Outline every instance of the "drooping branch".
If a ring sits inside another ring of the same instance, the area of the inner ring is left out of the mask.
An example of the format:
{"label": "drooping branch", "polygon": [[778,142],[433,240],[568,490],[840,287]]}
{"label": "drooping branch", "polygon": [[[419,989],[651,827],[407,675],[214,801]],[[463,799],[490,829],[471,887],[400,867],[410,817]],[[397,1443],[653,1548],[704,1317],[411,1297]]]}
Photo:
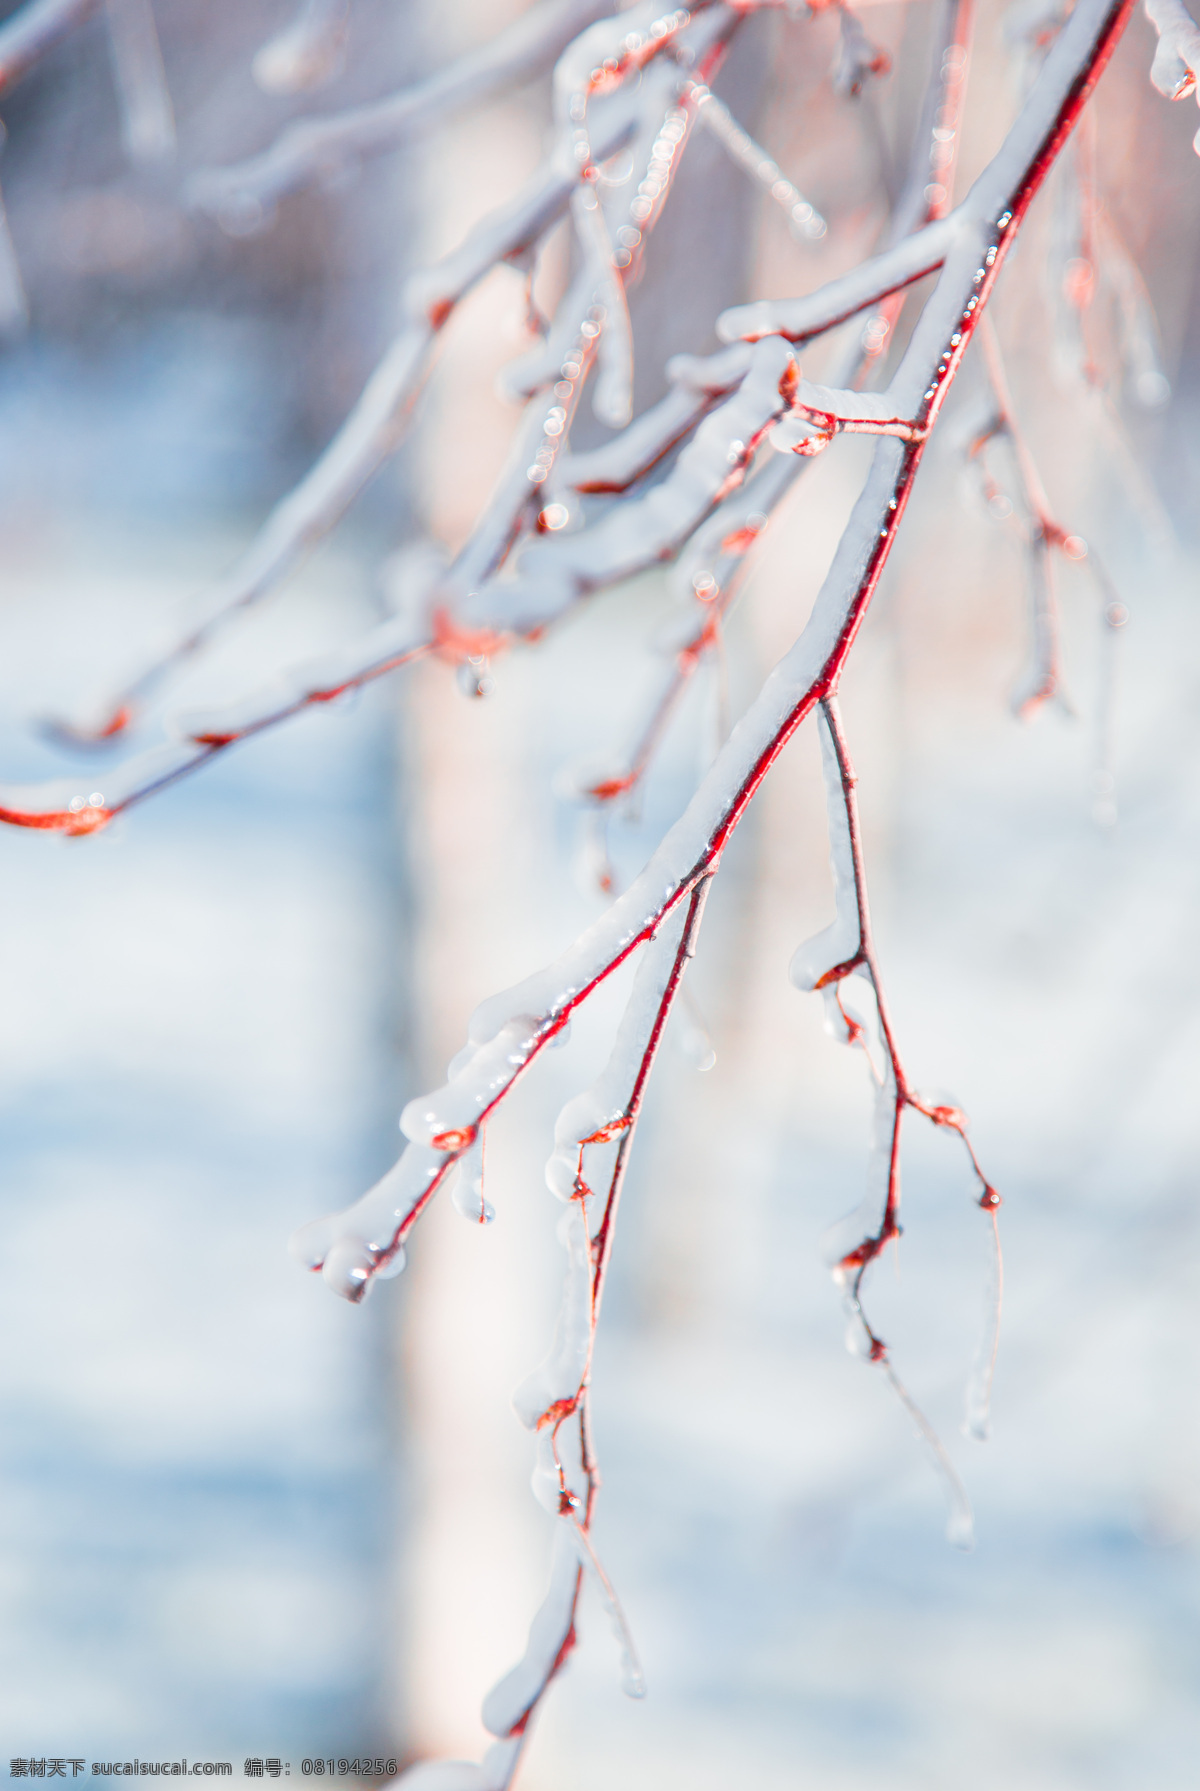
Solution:
{"label": "drooping branch", "polygon": [[[927,1444],[949,1497],[949,1538],[965,1546],[971,1541],[970,1502],[939,1438],[896,1373],[889,1348],[870,1323],[863,1302],[863,1283],[872,1264],[900,1235],[900,1148],[904,1116],[910,1108],[960,1138],[979,1186],[978,1204],[991,1220],[993,1300],[989,1308],[984,1347],[968,1386],[967,1409],[972,1434],[986,1436],[989,1398],[998,1338],[1002,1273],[996,1217],[1001,1200],[984,1175],[968,1135],[966,1118],[958,1107],[922,1098],[914,1089],[903,1064],[885,994],[871,924],[854,770],[836,698],[822,698],[819,721],[835,896],[835,918],[830,927],[796,951],[789,974],[798,989],[824,994],[829,1030],[843,1042],[863,1048],[875,1081],[875,1122],[867,1194],[860,1208],[837,1228],[839,1238],[832,1271],[843,1292],[861,1353],[881,1368]],[[842,984],[856,975],[870,988],[877,1063],[868,1043],[866,1021],[846,1011]]]}
{"label": "drooping branch", "polygon": [[[595,1084],[565,1107],[555,1128],[555,1150],[546,1169],[551,1191],[569,1205],[559,1229],[568,1259],[559,1323],[551,1355],[513,1396],[519,1417],[538,1436],[537,1497],[558,1519],[550,1593],[534,1621],[525,1655],[488,1695],[483,1706],[484,1725],[503,1742],[526,1734],[531,1716],[574,1645],[576,1611],[585,1567],[593,1570],[623,1650],[625,1688],[632,1696],[642,1696],[645,1684],[618,1600],[597,1558],[591,1536],[600,1479],[590,1424],[590,1388],[594,1346],[624,1177],[651,1070],[695,944],[707,891],[707,879],[694,888],[685,909],[666,919],[658,934],[644,946],[634,985],[608,1064]],[[601,1185],[589,1159],[607,1156],[608,1166]]]}

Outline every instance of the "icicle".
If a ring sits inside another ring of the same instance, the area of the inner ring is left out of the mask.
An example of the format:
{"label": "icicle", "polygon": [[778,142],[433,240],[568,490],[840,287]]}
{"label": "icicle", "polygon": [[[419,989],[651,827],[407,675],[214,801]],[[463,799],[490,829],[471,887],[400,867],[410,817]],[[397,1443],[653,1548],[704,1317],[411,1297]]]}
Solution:
{"label": "icicle", "polygon": [[274,94],[290,94],[318,89],[333,80],[343,70],[350,17],[349,0],[302,0],[295,18],[259,50],[251,65],[254,79],[263,91]]}
{"label": "icicle", "polygon": [[176,144],[174,116],[150,0],[105,0],[115,81],[120,104],[122,140],[130,162],[138,166],[166,161],[174,155]]}
{"label": "icicle", "polygon": [[697,105],[697,117],[715,136],[733,160],[754,178],[786,212],[794,234],[801,238],[818,241],[828,233],[826,221],[811,203],[782,173],[778,166],[733,117],[726,106],[706,88],[696,85],[689,90]]}
{"label": "icicle", "polygon": [[948,1506],[946,1539],[952,1546],[968,1551],[974,1546],[974,1517],[970,1500],[962,1481],[938,1435],[895,1372],[890,1361],[885,1356],[882,1365],[887,1380],[914,1424],[917,1435],[926,1448],[935,1471],[942,1483]]}
{"label": "icicle", "polygon": [[620,1652],[621,1674],[621,1689],[631,1698],[640,1699],[646,1696],[646,1682],[630,1628],[616,1591],[602,1565],[587,1531],[576,1522],[576,1535],[583,1564],[591,1568]]}
{"label": "icicle", "polygon": [[456,1210],[470,1222],[479,1225],[491,1224],[495,1216],[495,1210],[484,1197],[484,1141],[482,1130],[473,1143],[458,1160],[458,1171],[452,1198]]}
{"label": "icicle", "polygon": [[990,1220],[989,1235],[986,1321],[978,1352],[968,1381],[963,1429],[965,1435],[984,1442],[990,1434],[990,1409],[1003,1300],[1003,1264],[996,1213],[998,1198],[991,1188],[985,1188],[980,1204]]}
{"label": "icicle", "polygon": [[678,1036],[679,1049],[684,1058],[699,1073],[706,1073],[716,1066],[717,1054],[711,1035],[698,1005],[689,988],[685,986],[679,994],[683,1011]]}
{"label": "icicle", "polygon": [[806,993],[817,989],[829,972],[856,959],[862,948],[859,908],[851,838],[838,756],[823,710],[817,718],[825,785],[830,856],[835,902],[835,921],[798,948],[788,969],[791,982]]}
{"label": "icicle", "polygon": [[891,66],[889,55],[869,39],[860,21],[848,5],[842,4],[839,10],[840,36],[832,73],[833,91],[841,98],[858,98],[871,78],[886,76]]}
{"label": "icicle", "polygon": [[613,250],[599,199],[593,187],[579,188],[571,204],[578,235],[595,283],[595,299],[588,318],[603,326],[597,341],[598,374],[592,401],[593,410],[599,421],[617,430],[628,425],[632,417],[633,373],[633,338],[623,283],[613,263]]}

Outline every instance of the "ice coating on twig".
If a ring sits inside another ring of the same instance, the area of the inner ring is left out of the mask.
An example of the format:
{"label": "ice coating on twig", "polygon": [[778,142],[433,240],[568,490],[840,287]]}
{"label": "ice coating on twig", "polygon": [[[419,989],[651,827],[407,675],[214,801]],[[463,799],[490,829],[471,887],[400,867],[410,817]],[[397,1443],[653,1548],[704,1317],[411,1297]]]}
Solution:
{"label": "ice coating on twig", "polygon": [[561,170],[577,177],[592,178],[597,160],[588,125],[591,97],[611,91],[666,49],[691,21],[692,13],[685,8],[663,9],[658,0],[647,0],[612,19],[600,20],[579,34],[562,53],[554,70],[554,106],[559,139],[556,155]]}
{"label": "ice coating on twig", "polygon": [[[923,246],[899,270],[906,280],[929,267],[931,252],[955,244],[954,266],[943,276],[899,369],[892,393],[906,380],[914,404],[925,404],[944,387],[967,335],[971,317],[996,264],[995,252],[980,246],[986,238],[977,221],[989,215],[1008,225],[1012,215],[1009,198],[1026,178],[1058,108],[1069,103],[1067,74],[1074,68],[1087,32],[1095,30],[1090,7],[1078,9],[1051,51],[1028,100],[997,157],[957,213],[909,239]],[[799,699],[834,646],[843,626],[836,618],[839,603],[845,602],[848,579],[851,596],[874,557],[872,542],[889,539],[899,505],[890,497],[901,462],[881,449],[808,631],[766,686],[746,722],[741,746],[765,724],[776,731],[791,709],[787,693],[797,688]],[[812,333],[873,302],[897,271],[892,250],[869,265],[875,270],[869,280],[835,281],[800,302],[799,334]],[[45,818],[54,805],[40,788],[29,791],[29,813],[17,801],[3,817],[20,824],[69,825]],[[561,189],[549,199],[544,191],[516,208],[534,236],[531,217],[544,217],[567,200]],[[736,762],[728,753],[717,762],[703,795],[704,805]],[[105,726],[91,731],[105,734],[124,724],[119,704]],[[726,332],[738,336],[731,323],[745,321],[739,312],[725,314]],[[669,859],[680,841],[663,842]],[[629,122],[617,121],[612,128],[617,135]],[[1111,37],[1113,27],[1106,13],[1104,23]],[[952,349],[941,352],[948,338]]]}
{"label": "ice coating on twig", "polygon": [[504,1739],[518,1729],[532,1707],[538,1700],[572,1638],[578,1584],[582,1569],[571,1516],[561,1517],[555,1525],[549,1591],[532,1621],[524,1656],[489,1692],[482,1705],[483,1726],[496,1736]]}
{"label": "ice coating on twig", "polygon": [[43,55],[102,4],[104,0],[27,0],[27,4],[7,18],[0,27],[0,93],[5,92],[26,74]]}
{"label": "ice coating on twig", "polygon": [[0,822],[76,835],[98,831],[132,801],[162,788],[193,767],[198,753],[194,745],[162,745],[99,774],[94,767],[71,778],[63,778],[27,785],[0,784]]}
{"label": "ice coating on twig", "polygon": [[[862,1045],[875,1079],[873,1124],[864,1199],[858,1209],[833,1228],[828,1242],[834,1279],[842,1289],[847,1318],[847,1345],[851,1352],[882,1368],[888,1383],[913,1422],[946,1493],[949,1508],[946,1538],[956,1546],[971,1547],[974,1522],[968,1496],[940,1438],[897,1374],[887,1345],[871,1325],[863,1304],[864,1281],[872,1265],[889,1243],[899,1242],[900,1175],[899,1151],[902,1120],[909,1105],[960,1133],[977,1175],[978,1165],[966,1138],[964,1117],[957,1109],[931,1105],[912,1094],[898,1053],[872,941],[855,794],[856,780],[835,699],[825,698],[821,708],[821,740],[838,917],[831,929],[810,944],[793,979],[801,988],[825,987],[829,1009],[841,1019],[843,1041]],[[854,970],[861,970],[874,996],[874,1016],[846,1014],[838,984]],[[996,1198],[984,1182],[985,1198],[998,1256],[999,1247],[995,1216]],[[845,952],[819,976],[815,968],[832,954]],[[879,1063],[868,1046],[868,1032],[873,1032]]]}
{"label": "ice coating on twig", "polygon": [[813,453],[817,445],[824,446],[837,433],[860,433],[897,436],[906,440],[914,440],[922,425],[908,417],[897,414],[897,406],[887,393],[859,392],[825,387],[801,378],[794,388],[791,411],[771,433],[771,445],[782,452]]}
{"label": "ice coating on twig", "polygon": [[536,540],[518,554],[513,575],[497,578],[470,595],[460,607],[465,620],[473,626],[505,626],[521,632],[544,625],[586,592],[629,575],[671,554],[727,490],[740,483],[760,439],[787,407],[786,386],[794,364],[788,345],[774,338],[756,345],[748,372],[738,389],[704,420],[668,475],[646,494],[615,509],[581,532]]}
{"label": "ice coating on twig", "polygon": [[[523,1425],[533,1430],[577,1397],[587,1370],[591,1336],[591,1265],[589,1233],[581,1207],[575,1204],[562,1214],[557,1235],[567,1254],[568,1262],[553,1346],[545,1361],[523,1381],[512,1397],[514,1408]],[[538,1492],[551,1511],[559,1510],[557,1483],[546,1498]]]}
{"label": "ice coating on twig", "polygon": [[[1143,0],[1145,14],[1158,34],[1158,43],[1151,70],[1151,81],[1158,91],[1171,100],[1179,100],[1195,95],[1200,105],[1200,94],[1197,90],[1197,79],[1200,74],[1200,30],[1181,0]],[[1192,142],[1196,153],[1200,155],[1200,130]]]}
{"label": "ice coating on twig", "polygon": [[[1040,86],[1000,157],[964,207],[943,247],[944,272],[888,394],[865,399],[843,383],[820,389],[785,375],[793,418],[808,431],[814,419],[895,434],[882,444],[808,631],[772,679],[768,700],[755,704],[740,734],[733,735],[680,827],[635,886],[635,900],[615,909],[551,970],[523,984],[543,1005],[509,991],[473,1029],[475,1042],[454,1061],[445,1089],[419,1103],[415,1123],[405,1122],[418,1141],[355,1211],[308,1227],[298,1246],[307,1266],[322,1269],[331,1286],[352,1299],[361,1298],[372,1278],[394,1272],[403,1262],[402,1238],[455,1162],[470,1217],[483,1217],[481,1174],[483,1120],[539,1051],[561,1031],[566,1015],[641,941],[646,962],[656,957],[658,981],[649,998],[627,1016],[642,1048],[625,1052],[613,1098],[588,1117],[579,1109],[560,1140],[576,1156],[563,1226],[569,1264],[559,1344],[524,1401],[538,1428],[538,1486],[560,1518],[558,1534],[569,1524],[577,1556],[595,1570],[626,1646],[627,1631],[591,1543],[587,1527],[596,1480],[586,1432],[587,1373],[611,1217],[640,1091],[691,943],[700,898],[739,817],[779,748],[814,704],[828,705],[909,492],[925,439],[991,285],[1011,227],[1037,186],[1100,58],[1093,34],[1110,27],[1117,16],[1083,0],[1069,58],[1049,59],[1060,85]],[[836,977],[826,990],[851,1040],[869,1030],[879,1055],[877,1136],[870,1186],[872,1232],[837,1261],[873,1359],[882,1362],[890,1382],[948,1474],[953,1470],[863,1316],[860,1295],[864,1271],[895,1234],[896,1140],[906,1102],[940,1125],[965,1134],[958,1110],[923,1104],[908,1089],[895,1052],[871,950],[862,891],[852,955],[867,969],[877,1008],[850,1023],[840,1006]],[[522,630],[520,583],[526,559],[544,550],[572,563],[565,543],[588,535],[549,540],[564,524],[543,511],[533,524],[528,476],[505,481],[470,551],[441,583],[446,608],[429,603],[434,587],[426,585],[399,628],[386,627],[390,664],[431,649],[450,659],[465,651],[471,664],[468,608],[456,604],[455,582],[476,559],[491,571],[504,561],[501,523],[537,527],[542,536],[520,554],[515,578],[490,580],[495,590],[516,588],[518,603],[492,625],[497,644]],[[741,460],[697,519],[691,516],[684,537],[659,535],[660,552],[674,551],[685,538],[691,547],[716,545],[718,563],[743,554],[794,470],[771,459],[750,481],[764,508],[752,510],[749,488],[733,503],[730,494],[749,466],[754,441],[726,434],[726,450]],[[461,1766],[426,1782],[501,1785],[511,1778],[529,1712],[570,1647],[579,1579],[576,1573],[569,1610],[562,1604],[540,1640],[532,1697],[506,1733],[509,1742],[478,1767]],[[276,689],[275,715],[330,696],[371,671],[362,667],[362,643],[351,643],[338,662],[350,675],[314,687],[312,673]],[[213,716],[188,718],[179,765],[195,763],[198,748],[209,753],[265,721],[261,705],[236,709],[234,733],[222,733]],[[667,427],[690,427],[681,407],[623,442],[621,471],[637,478],[681,436],[666,437]],[[720,629],[696,623],[712,590],[695,587],[676,669],[716,650]],[[416,308],[412,323],[439,328],[446,287],[429,278],[410,295]],[[677,83],[677,67],[646,74],[625,122],[640,154],[647,131],[646,90],[656,72]],[[594,261],[605,277],[639,247],[610,234],[596,236]],[[604,1146],[615,1160],[607,1196],[594,1194],[584,1179],[584,1150],[595,1150],[587,1165],[592,1176]],[[100,820],[112,797],[93,794],[66,809],[81,831]],[[623,78],[620,62],[614,71],[601,66],[587,79],[602,120],[605,83]],[[743,363],[734,383],[740,400],[762,358],[758,351],[737,350]],[[576,392],[541,416],[564,426],[546,435],[563,439]],[[572,201],[602,224],[619,212],[594,208]],[[702,386],[693,422],[718,394]],[[629,563],[616,556],[608,569],[608,583]],[[640,193],[652,218],[660,194]],[[648,168],[671,160],[652,146]],[[541,467],[550,475],[555,450],[548,449]],[[532,408],[526,421],[531,430],[540,419]],[[994,1219],[995,1200],[980,1199]],[[647,527],[641,550],[656,539]],[[1073,94],[1064,85],[1064,72],[1076,85]],[[589,127],[587,153],[596,154]],[[623,285],[614,278],[606,297]],[[759,344],[778,353],[779,342]]]}
{"label": "ice coating on twig", "polygon": [[136,166],[168,161],[175,152],[176,142],[174,116],[150,0],[105,0],[114,77],[120,107],[122,140],[128,159]]}
{"label": "ice coating on twig", "polygon": [[290,94],[318,89],[337,76],[343,68],[350,21],[350,0],[302,0],[295,17],[263,45],[252,61],[252,75],[262,91],[274,94]]}
{"label": "ice coating on twig", "polygon": [[520,1016],[506,1023],[491,1039],[476,1046],[465,1063],[441,1089],[415,1098],[404,1107],[400,1126],[409,1140],[438,1149],[461,1149],[474,1140],[477,1125],[499,1093],[507,1089],[533,1053],[545,1029],[542,1019]]}

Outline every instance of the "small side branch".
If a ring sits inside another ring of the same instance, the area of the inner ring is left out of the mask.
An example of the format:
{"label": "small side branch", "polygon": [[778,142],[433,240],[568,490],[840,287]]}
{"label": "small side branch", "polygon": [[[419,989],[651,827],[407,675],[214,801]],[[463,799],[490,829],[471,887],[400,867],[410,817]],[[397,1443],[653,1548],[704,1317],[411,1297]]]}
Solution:
{"label": "small side branch", "polygon": [[[901,1060],[883,986],[871,925],[854,771],[837,701],[832,695],[821,700],[820,723],[836,906],[835,923],[796,954],[790,975],[798,988],[824,992],[832,1030],[845,1042],[865,1050],[876,1085],[875,1128],[867,1196],[858,1216],[848,1223],[861,1233],[849,1249],[839,1249],[832,1272],[843,1291],[852,1325],[851,1343],[884,1370],[890,1385],[916,1425],[946,1490],[949,1508],[948,1538],[969,1547],[972,1527],[969,1499],[940,1439],[896,1373],[887,1344],[872,1326],[863,1304],[864,1281],[872,1264],[900,1234],[900,1144],[904,1117],[909,1108],[960,1137],[979,1188],[977,1203],[988,1216],[996,1255],[992,1276],[993,1294],[980,1362],[968,1383],[968,1411],[972,1435],[986,1436],[987,1411],[999,1324],[1001,1275],[996,1217],[1001,1199],[985,1178],[968,1136],[966,1118],[958,1108],[928,1101],[914,1091]],[[841,985],[854,974],[866,981],[872,996],[880,1062],[872,1058],[864,1025],[844,1007]]]}

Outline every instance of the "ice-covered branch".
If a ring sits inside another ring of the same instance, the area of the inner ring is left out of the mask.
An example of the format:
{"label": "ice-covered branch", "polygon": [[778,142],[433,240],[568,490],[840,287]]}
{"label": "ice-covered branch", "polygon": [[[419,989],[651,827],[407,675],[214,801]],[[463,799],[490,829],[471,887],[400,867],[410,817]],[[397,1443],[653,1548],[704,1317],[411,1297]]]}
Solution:
{"label": "ice-covered branch", "polygon": [[[924,447],[924,440],[883,438],[805,632],[772,673],[732,734],[679,821],[671,828],[637,880],[561,958],[475,1011],[466,1052],[447,1088],[406,1110],[405,1128],[414,1141],[398,1164],[357,1205],[307,1230],[303,1253],[338,1292],[360,1298],[374,1272],[395,1259],[406,1235],[446,1171],[450,1152],[465,1148],[479,1123],[583,1000],[717,867],[727,841],[773,761],[801,722],[835,687],[889,553]],[[939,280],[915,328],[891,388],[925,427],[934,422],[1020,221],[1090,93],[1127,18],[1131,0],[1081,0],[1042,67],[1033,89],[998,154],[974,186]]]}
{"label": "ice-covered branch", "polygon": [[692,90],[699,106],[699,120],[710,130],[738,166],[742,167],[788,215],[791,225],[799,237],[817,241],[827,233],[827,224],[818,211],[782,173],[776,162],[750,136],[732,115],[727,107],[706,87],[696,85]]}
{"label": "ice-covered branch", "polygon": [[729,308],[718,321],[718,334],[727,342],[780,335],[800,345],[830,330],[893,293],[940,269],[957,235],[955,220],[947,218],[934,221],[859,265],[855,270],[800,298],[753,303]]}
{"label": "ice-covered branch", "polygon": [[613,0],[545,0],[515,20],[490,43],[466,54],[436,74],[383,99],[322,118],[304,118],[289,125],[266,151],[234,165],[200,170],[187,189],[192,202],[215,215],[246,216],[248,209],[269,210],[280,198],[314,180],[327,179],[357,161],[399,146],[417,133],[506,88],[519,85],[552,64],[582,27],[613,10]]}
{"label": "ice-covered branch", "polygon": [[[1158,34],[1158,44],[1151,70],[1151,81],[1158,91],[1171,100],[1179,100],[1195,95],[1200,105],[1200,92],[1196,89],[1200,72],[1200,30],[1181,0],[1143,0],[1146,15]],[[1193,146],[1200,155],[1200,130],[1194,140]]]}

